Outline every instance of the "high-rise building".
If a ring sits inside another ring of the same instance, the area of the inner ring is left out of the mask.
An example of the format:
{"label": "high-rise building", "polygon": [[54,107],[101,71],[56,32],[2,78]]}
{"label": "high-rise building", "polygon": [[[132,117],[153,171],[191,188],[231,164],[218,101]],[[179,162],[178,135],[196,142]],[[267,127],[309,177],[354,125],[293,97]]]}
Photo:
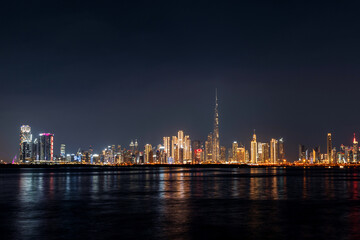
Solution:
{"label": "high-rise building", "polygon": [[257,162],[257,142],[256,138],[255,129],[254,131],[253,138],[251,142],[251,162],[252,164],[256,164]]}
{"label": "high-rise building", "polygon": [[283,162],[285,159],[285,155],[284,142],[283,138],[280,138],[278,141],[279,157],[279,161]]}
{"label": "high-rise building", "polygon": [[262,145],[262,149],[263,159],[264,163],[269,163],[270,161],[270,148],[269,143],[263,143]]}
{"label": "high-rise building", "polygon": [[172,136],[171,149],[171,157],[174,161],[175,159],[176,154],[177,156],[177,145],[178,141],[176,136]]}
{"label": "high-rise building", "polygon": [[20,162],[25,162],[31,160],[32,156],[32,140],[31,127],[28,125],[22,125],[20,128],[20,139],[19,158]]}
{"label": "high-rise building", "polygon": [[278,140],[274,139],[271,139],[270,144],[270,163],[274,164],[277,163],[278,159]]}
{"label": "high-rise building", "polygon": [[220,160],[220,152],[219,133],[219,119],[218,106],[217,89],[216,90],[215,102],[214,121],[214,128],[212,146],[212,158],[213,162],[218,163]]}
{"label": "high-rise building", "polygon": [[239,145],[241,146],[237,148],[236,157],[238,163],[245,163],[246,155],[245,147],[241,145]]}
{"label": "high-rise building", "polygon": [[165,160],[166,164],[168,162],[168,158],[169,158],[171,154],[171,150],[170,137],[163,137],[164,150]]}
{"label": "high-rise building", "polygon": [[209,133],[207,139],[207,141],[205,141],[205,161],[212,161],[213,159],[212,154],[213,156],[213,143],[212,145],[213,139],[213,134],[211,133]]}
{"label": "high-rise building", "polygon": [[299,161],[303,161],[307,160],[307,158],[306,154],[307,148],[303,145],[300,144],[299,147]]}
{"label": "high-rise building", "polygon": [[258,162],[259,163],[264,163],[264,158],[262,145],[265,143],[258,142],[257,145]]}
{"label": "high-rise building", "polygon": [[153,161],[153,156],[152,145],[150,144],[146,144],[145,147],[144,156],[145,154],[145,163],[152,163]]}
{"label": "high-rise building", "polygon": [[184,132],[181,130],[178,131],[177,144],[177,159],[180,163],[184,163],[181,161],[183,161],[184,157]]}
{"label": "high-rise building", "polygon": [[191,161],[192,157],[191,140],[189,136],[190,135],[185,135],[184,142],[184,159],[188,161]]}
{"label": "high-rise building", "polygon": [[231,161],[234,162],[238,162],[239,160],[237,157],[237,153],[238,145],[237,141],[234,141],[232,144],[232,152],[231,156],[232,154],[231,159],[232,157]]}
{"label": "high-rise building", "polygon": [[65,152],[66,148],[66,145],[65,144],[61,144],[60,149],[60,155],[64,160],[66,156],[66,150]]}
{"label": "high-rise building", "polygon": [[130,149],[130,150],[132,154],[135,152],[135,146],[133,141],[132,139],[129,145]]}
{"label": "high-rise building", "polygon": [[181,130],[179,130],[178,133],[178,138],[177,136],[179,148],[184,148],[184,132]]}
{"label": "high-rise building", "polygon": [[199,140],[196,140],[192,141],[192,153],[193,151],[192,162],[194,164],[199,164],[201,161],[201,155],[203,151],[202,152],[201,146],[201,142]]}
{"label": "high-rise building", "polygon": [[220,149],[220,160],[219,158],[220,163],[225,163],[226,161],[226,148],[225,146],[221,146]]}
{"label": "high-rise building", "polygon": [[354,134],[353,145],[353,163],[357,163],[358,159],[358,143],[355,136],[355,132]]}
{"label": "high-rise building", "polygon": [[41,133],[39,136],[39,160],[42,161],[53,161],[53,147],[54,135],[50,133]]}
{"label": "high-rise building", "polygon": [[331,133],[328,133],[327,136],[327,149],[328,163],[332,163],[333,162],[332,157],[332,137]]}

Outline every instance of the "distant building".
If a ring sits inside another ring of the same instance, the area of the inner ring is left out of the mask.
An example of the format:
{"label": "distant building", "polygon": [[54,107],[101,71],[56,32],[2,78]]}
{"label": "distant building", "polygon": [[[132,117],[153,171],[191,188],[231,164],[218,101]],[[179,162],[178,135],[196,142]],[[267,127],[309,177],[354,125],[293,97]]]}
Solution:
{"label": "distant building", "polygon": [[237,141],[234,141],[232,144],[231,161],[234,162],[238,162],[239,160],[237,157],[237,153],[238,145]]}
{"label": "distant building", "polygon": [[219,119],[218,106],[217,89],[216,91],[215,101],[214,118],[214,128],[212,142],[212,160],[214,163],[218,163],[220,160],[220,152],[219,133]]}
{"label": "distant building", "polygon": [[164,150],[165,160],[167,164],[168,160],[168,159],[171,155],[171,150],[170,137],[163,137]]}
{"label": "distant building", "polygon": [[253,138],[251,142],[251,163],[253,164],[257,163],[257,153],[258,155],[257,148],[257,142],[256,138],[255,129],[254,131]]}
{"label": "distant building", "polygon": [[355,132],[354,134],[353,145],[353,163],[357,163],[358,161],[358,143],[355,136]]}
{"label": "distant building", "polygon": [[331,133],[328,133],[327,136],[327,149],[328,163],[332,163],[333,162],[332,155],[332,137]]}
{"label": "distant building", "polygon": [[145,154],[145,164],[149,163],[153,163],[153,154],[152,145],[150,144],[146,144],[145,147],[144,156]]}
{"label": "distant building", "polygon": [[39,160],[42,161],[53,161],[53,150],[54,138],[54,134],[48,133],[43,133],[39,134],[39,140],[38,145],[39,143]]}
{"label": "distant building", "polygon": [[65,159],[66,157],[66,150],[65,152],[66,148],[65,150],[66,146],[65,144],[61,144],[60,149],[60,154],[61,158]]}
{"label": "distant building", "polygon": [[278,141],[275,139],[271,139],[270,144],[270,163],[274,164],[277,163],[278,159]]}
{"label": "distant building", "polygon": [[225,146],[221,146],[220,149],[220,161],[221,163],[225,163],[226,159],[226,147]]}
{"label": "distant building", "polygon": [[205,161],[209,162],[213,160],[212,153],[213,155],[213,143],[212,145],[213,138],[213,134],[211,133],[209,133],[207,139],[207,141],[205,141]]}
{"label": "distant building", "polygon": [[28,125],[22,125],[20,128],[20,139],[19,158],[20,162],[23,162],[30,161],[32,157],[32,140],[31,127]]}
{"label": "distant building", "polygon": [[201,153],[203,152],[201,148],[201,142],[199,140],[195,140],[193,141],[192,142],[192,163],[195,164],[199,164],[201,161]]}
{"label": "distant building", "polygon": [[279,157],[279,161],[281,162],[285,160],[285,153],[284,142],[283,138],[280,138],[278,141]]}

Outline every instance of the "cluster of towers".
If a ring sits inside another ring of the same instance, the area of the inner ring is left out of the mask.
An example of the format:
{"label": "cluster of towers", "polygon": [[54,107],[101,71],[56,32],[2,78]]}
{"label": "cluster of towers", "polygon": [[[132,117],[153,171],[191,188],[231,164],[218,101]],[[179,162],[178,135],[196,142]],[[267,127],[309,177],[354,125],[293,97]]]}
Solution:
{"label": "cluster of towers", "polygon": [[253,138],[251,142],[251,148],[250,163],[253,164],[276,164],[283,163],[287,160],[285,160],[285,155],[284,142],[283,138],[277,139],[273,138],[268,142],[265,143],[261,142],[257,142],[256,134],[255,133],[255,129],[254,131]]}
{"label": "cluster of towers", "polygon": [[40,133],[38,137],[33,140],[31,131],[31,127],[27,125],[22,125],[20,128],[20,135],[19,158],[19,162],[26,163],[36,161],[52,161],[54,156],[54,135],[50,133]]}
{"label": "cluster of towers", "polygon": [[338,152],[336,148],[337,147],[333,147],[333,143],[332,134],[328,133],[326,137],[326,153],[321,153],[320,146],[315,146],[311,148],[307,147],[303,145],[299,145],[299,163],[320,164],[343,164],[347,163],[354,164],[359,163],[360,160],[359,155],[359,150],[358,141],[357,141],[354,133],[353,141],[352,145],[348,146],[341,144]]}
{"label": "cluster of towers", "polygon": [[53,149],[53,145],[54,135],[49,133],[42,133],[32,142],[31,128],[27,125],[21,126],[20,137],[20,162],[47,161],[70,163],[103,164],[205,164],[223,164],[227,163],[250,164],[275,164],[285,162],[284,142],[282,138],[278,139],[271,139],[269,143],[258,142],[254,131],[253,137],[250,146],[250,152],[246,150],[244,145],[233,142],[231,147],[227,149],[225,146],[220,146],[219,135],[219,122],[218,99],[216,91],[213,125],[213,131],[209,133],[205,141],[191,140],[189,135],[186,135],[183,130],[179,130],[176,135],[163,137],[163,143],[154,147],[150,144],[146,144],[143,151],[139,149],[139,145],[137,140],[131,140],[128,150],[120,145],[111,145],[107,147],[98,154],[95,154],[91,146],[86,150],[79,149],[75,154],[66,154],[65,148],[65,144],[60,144],[60,156],[54,156]]}
{"label": "cluster of towers", "polygon": [[[177,164],[191,161],[192,157],[192,150],[190,136],[184,134],[184,131],[180,130],[179,129],[177,136],[167,137],[168,136],[163,137],[163,152],[165,160],[165,163],[175,163]],[[145,153],[146,155],[146,150]]]}

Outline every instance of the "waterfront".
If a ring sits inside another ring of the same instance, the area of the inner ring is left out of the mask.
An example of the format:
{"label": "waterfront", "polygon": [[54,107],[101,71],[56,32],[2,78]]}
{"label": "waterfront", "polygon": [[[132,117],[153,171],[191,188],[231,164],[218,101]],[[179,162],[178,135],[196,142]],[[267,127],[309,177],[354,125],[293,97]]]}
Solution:
{"label": "waterfront", "polygon": [[104,168],[34,168],[0,169],[0,227],[2,239],[108,239],[112,238],[131,239],[302,239],[359,239],[360,207],[360,174],[357,168],[336,169],[270,168],[173,168],[136,167],[127,169],[111,170]]}

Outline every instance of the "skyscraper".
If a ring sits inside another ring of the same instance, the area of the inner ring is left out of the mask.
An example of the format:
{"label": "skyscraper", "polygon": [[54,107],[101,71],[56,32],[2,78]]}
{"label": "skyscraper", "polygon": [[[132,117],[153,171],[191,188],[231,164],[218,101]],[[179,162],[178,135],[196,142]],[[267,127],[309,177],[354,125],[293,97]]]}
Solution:
{"label": "skyscraper", "polygon": [[270,151],[269,143],[263,143],[262,146],[262,151],[264,162],[265,163],[269,163],[269,159]]}
{"label": "skyscraper", "polygon": [[225,163],[226,159],[226,148],[225,146],[221,146],[220,149],[220,157],[219,161],[222,163]]}
{"label": "skyscraper", "polygon": [[211,133],[209,133],[207,139],[207,141],[205,141],[205,161],[212,161],[213,159],[212,154],[213,156],[213,134]]}
{"label": "skyscraper", "polygon": [[20,129],[20,142],[19,155],[19,159],[21,162],[25,162],[26,161],[31,160],[32,154],[32,140],[31,127],[28,125],[22,125]]}
{"label": "skyscraper", "polygon": [[66,145],[65,144],[61,144],[60,149],[60,156],[64,159],[66,156],[66,152],[65,151]]}
{"label": "skyscraper", "polygon": [[331,133],[328,133],[327,136],[327,150],[328,162],[331,163],[332,163],[333,159],[332,161],[332,137]]}
{"label": "skyscraper", "polygon": [[264,163],[263,147],[262,147],[264,143],[258,142],[257,145],[258,161],[258,163]]}
{"label": "skyscraper", "polygon": [[176,161],[177,151],[177,145],[178,141],[176,136],[172,136],[171,149],[171,158],[174,159],[172,160],[176,162],[177,160]]}
{"label": "skyscraper", "polygon": [[239,160],[237,157],[237,153],[238,145],[237,141],[234,141],[232,144],[232,154],[231,159],[232,157],[232,162],[238,162]]}
{"label": "skyscraper", "polygon": [[152,163],[153,161],[153,156],[152,145],[150,144],[146,144],[145,147],[144,156],[145,154],[145,163]]}
{"label": "skyscraper", "polygon": [[214,122],[213,142],[212,145],[212,158],[213,162],[218,163],[220,160],[220,152],[219,133],[219,121],[218,106],[217,89],[216,90],[215,103]]}
{"label": "skyscraper", "polygon": [[201,142],[199,140],[196,140],[192,141],[192,152],[193,156],[192,157],[192,163],[195,164],[199,164],[201,159],[201,155],[202,151],[201,146]]}
{"label": "skyscraper", "polygon": [[253,164],[257,163],[257,142],[256,138],[255,129],[254,131],[253,138],[251,142],[251,155],[250,153],[251,157],[250,155],[251,159],[251,163]]}
{"label": "skyscraper", "polygon": [[285,155],[284,142],[283,138],[280,138],[278,141],[279,157],[279,159],[281,162],[285,160]]}
{"label": "skyscraper", "polygon": [[240,164],[241,163],[245,163],[246,159],[246,154],[245,147],[243,145],[239,145],[241,146],[237,148],[237,158]]}
{"label": "skyscraper", "polygon": [[184,163],[182,162],[184,159],[184,144],[185,146],[184,141],[184,132],[181,130],[178,131],[177,146],[177,158],[178,156],[177,160],[181,162],[179,163]]}
{"label": "skyscraper", "polygon": [[353,145],[353,162],[356,163],[357,163],[358,157],[358,143],[355,136],[355,132],[354,134]]}
{"label": "skyscraper", "polygon": [[189,135],[185,135],[184,142],[184,159],[187,160],[191,160],[192,156],[191,145],[191,140]]}
{"label": "skyscraper", "polygon": [[278,159],[278,141],[275,139],[271,139],[270,144],[270,163],[274,164],[277,163]]}
{"label": "skyscraper", "polygon": [[50,133],[41,133],[39,136],[39,160],[42,161],[53,161],[53,143],[54,135]]}
{"label": "skyscraper", "polygon": [[170,137],[163,137],[164,150],[165,158],[165,162],[167,163],[171,153]]}

